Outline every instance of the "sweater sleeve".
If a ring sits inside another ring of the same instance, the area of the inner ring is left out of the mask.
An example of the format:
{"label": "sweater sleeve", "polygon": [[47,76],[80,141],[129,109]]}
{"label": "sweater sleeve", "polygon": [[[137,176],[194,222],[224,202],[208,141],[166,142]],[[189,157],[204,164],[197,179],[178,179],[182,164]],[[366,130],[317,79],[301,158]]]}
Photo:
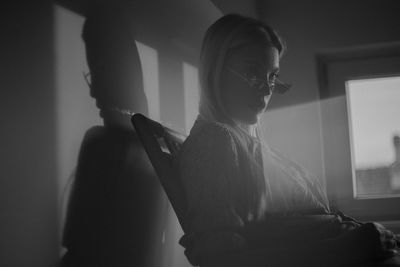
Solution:
{"label": "sweater sleeve", "polygon": [[193,245],[186,253],[188,257],[193,256],[193,257],[229,251],[244,247],[245,239],[234,230],[244,225],[241,218],[235,210],[233,199],[237,180],[236,178],[238,167],[238,159],[235,143],[228,129],[216,124],[205,127],[194,136],[190,136],[184,146],[181,156],[179,167],[180,175],[188,203],[190,226],[190,233],[188,233]]}

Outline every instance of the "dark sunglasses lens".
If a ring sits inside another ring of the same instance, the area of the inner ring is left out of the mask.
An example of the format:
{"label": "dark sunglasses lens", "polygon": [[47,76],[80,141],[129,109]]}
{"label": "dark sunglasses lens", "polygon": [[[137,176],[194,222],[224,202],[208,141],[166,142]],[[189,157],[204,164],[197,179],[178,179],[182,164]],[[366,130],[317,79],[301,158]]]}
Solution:
{"label": "dark sunglasses lens", "polygon": [[292,86],[292,85],[286,83],[282,83],[276,82],[275,84],[274,91],[275,93],[282,94],[286,93]]}

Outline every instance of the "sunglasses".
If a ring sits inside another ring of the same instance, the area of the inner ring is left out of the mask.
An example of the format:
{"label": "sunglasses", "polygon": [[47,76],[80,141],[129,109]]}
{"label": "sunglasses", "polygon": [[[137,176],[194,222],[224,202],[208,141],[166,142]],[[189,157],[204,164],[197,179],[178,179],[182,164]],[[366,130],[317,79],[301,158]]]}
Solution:
{"label": "sunglasses", "polygon": [[278,79],[276,74],[272,77],[274,78],[268,79],[264,79],[260,78],[255,75],[250,76],[252,77],[247,77],[247,75],[243,74],[240,73],[232,68],[228,67],[226,68],[232,73],[239,77],[243,80],[248,84],[250,88],[258,90],[263,90],[268,89],[267,95],[269,95],[273,93],[283,94],[289,90],[292,86],[291,84],[285,83]]}

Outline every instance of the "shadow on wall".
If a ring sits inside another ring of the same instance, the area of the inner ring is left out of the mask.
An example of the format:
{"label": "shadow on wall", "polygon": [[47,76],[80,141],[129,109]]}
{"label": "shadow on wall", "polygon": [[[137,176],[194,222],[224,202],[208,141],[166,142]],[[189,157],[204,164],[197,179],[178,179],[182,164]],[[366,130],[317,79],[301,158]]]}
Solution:
{"label": "shadow on wall", "polygon": [[[59,187],[61,192],[66,185],[68,177],[78,162],[72,186],[63,236],[64,255],[62,263],[66,266],[84,266],[105,264],[109,266],[121,265],[144,266],[190,266],[177,242],[183,233],[164,193],[130,124],[129,112],[140,112],[154,119],[168,121],[168,125],[183,132],[186,124],[190,124],[192,119],[185,119],[184,108],[193,118],[198,106],[184,103],[183,99],[194,101],[190,96],[196,96],[197,85],[196,68],[185,61],[176,46],[176,40],[172,43],[151,47],[134,39],[133,32],[126,28],[128,22],[122,18],[117,19],[109,12],[89,16],[85,24],[84,35],[87,60],[90,70],[89,81],[90,89],[85,85],[83,75],[89,72],[84,61],[85,55],[84,46],[80,36],[84,18],[60,7],[56,7],[58,68],[57,79],[58,138],[59,142]],[[97,117],[94,102],[88,95],[93,96],[105,126],[99,126],[101,120]],[[84,135],[83,140],[79,150],[80,138]]]}

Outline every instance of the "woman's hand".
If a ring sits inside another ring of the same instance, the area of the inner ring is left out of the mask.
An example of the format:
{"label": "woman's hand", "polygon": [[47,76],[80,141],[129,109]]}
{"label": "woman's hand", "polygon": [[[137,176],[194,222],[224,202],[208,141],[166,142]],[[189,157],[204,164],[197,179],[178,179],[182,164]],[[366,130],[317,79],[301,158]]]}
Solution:
{"label": "woman's hand", "polygon": [[378,223],[374,222],[372,224],[374,225],[376,229],[379,233],[381,246],[381,250],[390,254],[397,254],[396,249],[400,248],[400,241],[396,235],[391,231],[387,229],[382,225]]}
{"label": "woman's hand", "polygon": [[378,223],[369,222],[361,225],[361,226],[354,229],[347,230],[337,239],[339,247],[343,252],[346,255],[350,258],[357,259],[365,259],[369,258],[374,259],[383,259],[388,258],[397,254],[396,249],[398,246],[398,241],[395,235]]}

